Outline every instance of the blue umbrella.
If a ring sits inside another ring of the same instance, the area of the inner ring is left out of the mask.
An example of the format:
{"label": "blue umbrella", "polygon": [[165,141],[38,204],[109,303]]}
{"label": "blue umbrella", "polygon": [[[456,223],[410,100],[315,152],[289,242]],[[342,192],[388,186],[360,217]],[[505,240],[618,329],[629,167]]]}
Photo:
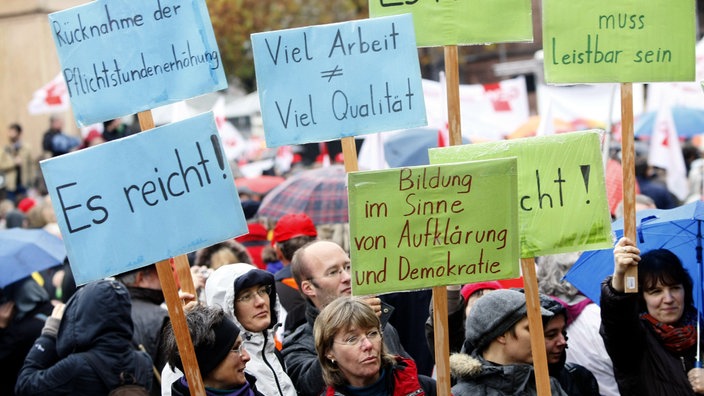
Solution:
{"label": "blue umbrella", "polygon": [[12,283],[28,276],[35,271],[40,271],[62,263],[66,256],[66,250],[62,240],[51,234],[41,229],[31,229],[14,228],[0,231],[0,289]]}
{"label": "blue umbrella", "polygon": [[[672,209],[666,210],[654,209],[638,211],[636,215],[636,243],[642,253],[655,249],[662,248],[669,249],[679,257],[692,277],[695,285],[694,296],[699,308],[701,299],[702,285],[700,270],[702,263],[702,221],[704,221],[704,202],[698,201]],[[564,277],[593,301],[599,304],[600,294],[600,284],[607,276],[612,274],[614,262],[613,249],[585,251]],[[618,239],[623,236],[623,220],[619,219],[612,223],[612,229]]]}
{"label": "blue umbrella", "polygon": [[[682,138],[690,138],[698,134],[704,134],[704,109],[692,108],[676,106],[671,108],[672,115],[678,135]],[[657,111],[642,113],[636,119],[634,123],[634,136],[638,137],[647,136],[651,136],[653,131],[657,115]]]}
{"label": "blue umbrella", "polygon": [[[386,161],[390,167],[399,167],[429,165],[428,149],[438,147],[438,129],[430,127],[420,127],[399,131],[384,140],[384,156]],[[463,143],[469,143],[469,139],[463,138]]]}

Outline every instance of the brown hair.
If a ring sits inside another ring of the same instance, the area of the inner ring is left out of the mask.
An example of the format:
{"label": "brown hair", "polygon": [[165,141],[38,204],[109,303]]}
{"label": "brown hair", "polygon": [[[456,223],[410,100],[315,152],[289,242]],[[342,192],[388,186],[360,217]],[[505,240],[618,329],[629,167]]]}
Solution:
{"label": "brown hair", "polygon": [[[315,346],[322,369],[324,382],[331,386],[340,386],[348,383],[348,381],[336,363],[326,357],[327,353],[332,349],[335,336],[339,333],[354,327],[361,329],[377,329],[381,332],[381,323],[371,307],[358,298],[344,296],[336,299],[321,311],[315,322],[314,329]],[[382,367],[392,365],[395,359],[387,351],[382,339],[380,352]]]}

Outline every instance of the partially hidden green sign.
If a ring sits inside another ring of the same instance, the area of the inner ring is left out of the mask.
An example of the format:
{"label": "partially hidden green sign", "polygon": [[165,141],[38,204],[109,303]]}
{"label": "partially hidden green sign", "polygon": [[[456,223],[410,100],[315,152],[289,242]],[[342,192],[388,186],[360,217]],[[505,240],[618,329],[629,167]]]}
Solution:
{"label": "partially hidden green sign", "polygon": [[476,0],[469,2],[461,1],[369,0],[370,17],[378,17],[411,13],[413,16],[417,46],[422,47],[434,46],[479,44],[507,42],[533,41],[531,0]]}
{"label": "partially hidden green sign", "polygon": [[515,158],[505,159],[350,173],[348,183],[353,294],[358,295],[405,291],[447,285],[519,277],[519,251],[517,205],[517,162]]}
{"label": "partially hidden green sign", "polygon": [[518,157],[518,195],[517,200],[521,241],[521,257],[526,258],[559,253],[607,248],[612,246],[611,222],[606,195],[604,176],[600,147],[600,134],[595,131],[585,131],[530,138],[449,147],[429,150],[430,164],[437,164],[511,157]]}
{"label": "partially hidden green sign", "polygon": [[543,0],[543,40],[545,79],[549,83],[643,82],[670,81],[695,81],[695,0],[601,0],[581,1]]}

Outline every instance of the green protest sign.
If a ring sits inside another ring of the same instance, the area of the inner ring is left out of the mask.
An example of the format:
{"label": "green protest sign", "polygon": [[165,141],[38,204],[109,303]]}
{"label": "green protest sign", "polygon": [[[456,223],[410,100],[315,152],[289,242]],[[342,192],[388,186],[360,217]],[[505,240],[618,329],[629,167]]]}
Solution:
{"label": "green protest sign", "polygon": [[644,1],[618,0],[574,1],[544,0],[543,5],[543,39],[545,80],[550,83],[635,82],[678,81],[693,81],[695,76],[695,12],[694,0],[648,0]]}
{"label": "green protest sign", "polygon": [[511,157],[518,157],[518,195],[517,199],[521,240],[521,257],[526,258],[550,254],[607,248],[612,246],[610,217],[606,195],[604,176],[600,147],[600,134],[594,131],[586,131],[487,143],[456,146],[429,150],[429,159],[432,164]]}
{"label": "green protest sign", "polygon": [[482,44],[504,42],[533,41],[531,0],[483,0],[470,2],[443,1],[390,0],[369,0],[369,17],[377,17],[412,13],[418,47],[453,45]]}
{"label": "green protest sign", "polygon": [[519,262],[516,158],[392,169],[388,170],[350,173],[348,183],[353,294],[358,295],[394,292],[488,280],[507,279],[519,276]]}

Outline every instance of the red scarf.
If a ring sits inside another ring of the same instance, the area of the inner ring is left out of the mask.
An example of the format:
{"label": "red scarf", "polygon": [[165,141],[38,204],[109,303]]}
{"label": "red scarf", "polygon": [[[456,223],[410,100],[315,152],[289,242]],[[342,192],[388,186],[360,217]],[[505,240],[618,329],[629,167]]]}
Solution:
{"label": "red scarf", "polygon": [[696,327],[691,323],[677,327],[659,322],[654,317],[647,313],[640,314],[641,319],[647,320],[656,334],[668,351],[679,353],[695,345],[697,340]]}

